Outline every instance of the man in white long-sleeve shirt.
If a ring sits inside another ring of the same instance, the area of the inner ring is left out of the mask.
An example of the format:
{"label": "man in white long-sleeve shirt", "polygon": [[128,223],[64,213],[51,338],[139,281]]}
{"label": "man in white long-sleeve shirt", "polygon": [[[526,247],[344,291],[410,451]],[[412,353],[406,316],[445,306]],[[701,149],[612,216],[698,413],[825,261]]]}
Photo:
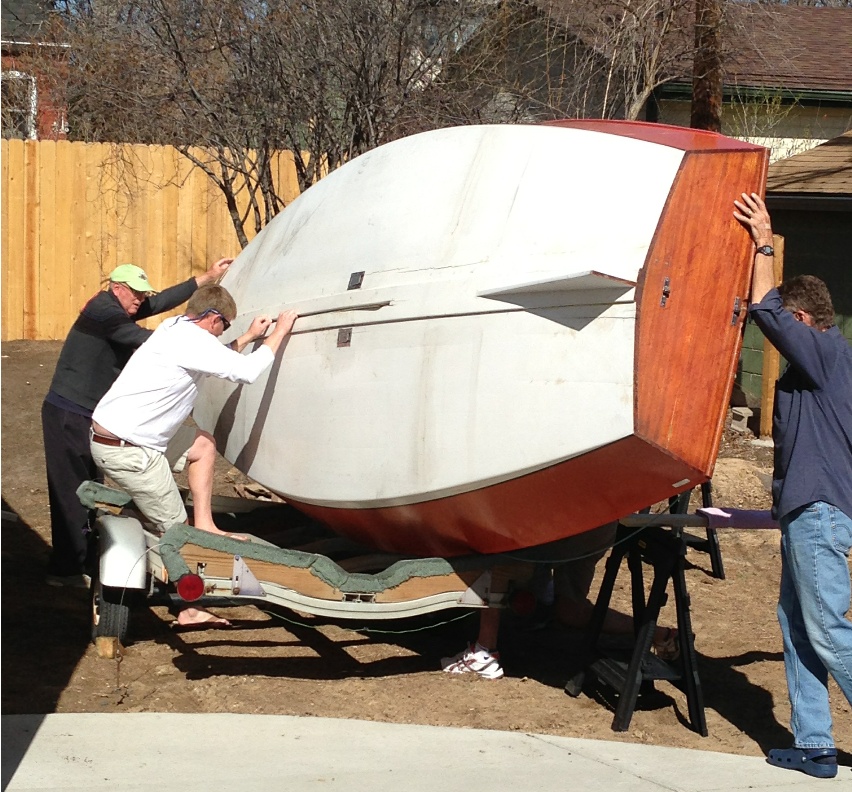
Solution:
{"label": "man in white long-sleeve shirt", "polygon": [[[265,316],[255,318],[246,333],[227,347],[217,340],[236,316],[236,306],[230,294],[219,285],[198,289],[188,302],[187,314],[164,321],[132,357],[116,381],[95,408],[92,421],[91,451],[97,465],[132,496],[137,506],[150,521],[164,528],[187,521],[187,515],[171,471],[174,463],[186,454],[188,479],[194,506],[194,527],[217,534],[224,533],[214,524],[211,504],[216,445],[211,433],[182,425],[193,409],[200,381],[208,375],[241,383],[252,383],[272,364],[276,352],[298,316],[292,310],[281,313],[269,335],[264,337],[273,320]],[[263,337],[263,343],[249,355],[239,354],[246,345]]]}

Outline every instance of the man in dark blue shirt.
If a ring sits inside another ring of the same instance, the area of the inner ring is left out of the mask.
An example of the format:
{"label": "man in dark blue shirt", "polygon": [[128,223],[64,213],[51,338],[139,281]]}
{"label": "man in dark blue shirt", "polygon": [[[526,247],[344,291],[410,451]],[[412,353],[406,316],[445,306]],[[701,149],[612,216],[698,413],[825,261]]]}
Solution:
{"label": "man in dark blue shirt", "polygon": [[90,584],[88,533],[91,514],[77,499],[76,490],[84,480],[100,480],[100,473],[91,457],[89,438],[92,411],[113,383],[131,355],[154,332],[138,325],[139,321],[174,308],[187,301],[199,286],[215,282],[227,271],[232,259],[223,257],[202,274],[158,293],[152,287],[144,270],[131,264],[122,264],[112,271],[107,288],[94,296],[84,307],[69,332],[60,354],[51,385],[41,408],[51,522],[52,544],[47,580],[49,585],[88,588]]}
{"label": "man in dark blue shirt", "polygon": [[776,385],[773,419],[774,461],[773,486],[773,516],[780,522],[782,567],[778,614],[783,639],[794,748],[770,750],[767,761],[776,766],[799,770],[815,777],[831,778],[838,774],[827,685],[829,673],[852,704],[852,623],[845,617],[850,607],[850,577],[847,559],[852,543],[852,349],[835,324],[832,302],[824,282],[812,276],[798,276],[773,289],[773,237],[769,215],[761,198],[753,193],[736,202],[734,215],[749,231],[756,246],[750,313],[756,324],[789,363]]}

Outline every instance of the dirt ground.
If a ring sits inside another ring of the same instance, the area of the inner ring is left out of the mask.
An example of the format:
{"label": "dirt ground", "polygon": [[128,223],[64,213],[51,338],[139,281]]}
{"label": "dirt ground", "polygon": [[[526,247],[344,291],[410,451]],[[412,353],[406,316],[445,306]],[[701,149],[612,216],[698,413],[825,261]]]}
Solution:
{"label": "dirt ground", "polygon": [[[703,738],[689,728],[685,694],[667,682],[655,682],[656,692],[643,695],[626,734],[611,731],[613,713],[605,697],[584,695],[572,699],[563,692],[567,669],[577,654],[581,634],[554,627],[535,629],[532,621],[505,614],[500,646],[506,676],[498,682],[440,673],[439,657],[457,652],[476,632],[476,616],[459,610],[391,622],[335,622],[278,609],[242,605],[216,610],[234,622],[232,630],[176,631],[168,605],[143,603],[131,615],[132,642],[121,661],[100,659],[90,641],[90,599],[87,591],[51,588],[43,584],[50,534],[39,410],[61,345],[54,342],[9,342],[2,345],[2,568],[2,713],[97,712],[232,712],[318,716],[495,729],[636,742],[755,755],[790,743],[789,713],[775,606],[779,574],[778,538],[775,531],[722,531],[721,540],[726,580],[712,577],[708,554],[689,550],[687,577],[709,736]],[[771,449],[753,444],[753,437],[727,431],[713,481],[715,505],[767,509],[770,501],[758,475],[771,472]],[[836,687],[832,689],[837,745],[852,751],[852,712]],[[234,483],[242,480],[223,460],[217,472],[217,493],[234,494]],[[616,603],[627,609],[625,570],[620,574]],[[662,621],[675,624],[671,602]],[[842,764],[852,764],[849,753],[841,755]]]}

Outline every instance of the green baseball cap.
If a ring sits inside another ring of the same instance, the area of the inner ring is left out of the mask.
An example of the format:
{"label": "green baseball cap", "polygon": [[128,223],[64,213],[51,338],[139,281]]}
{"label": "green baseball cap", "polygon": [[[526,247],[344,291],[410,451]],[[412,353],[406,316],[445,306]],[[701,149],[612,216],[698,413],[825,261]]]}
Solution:
{"label": "green baseball cap", "polygon": [[109,279],[111,282],[124,283],[132,289],[139,292],[143,292],[149,294],[156,294],[157,290],[152,287],[144,270],[139,267],[128,263],[117,266],[110,274]]}

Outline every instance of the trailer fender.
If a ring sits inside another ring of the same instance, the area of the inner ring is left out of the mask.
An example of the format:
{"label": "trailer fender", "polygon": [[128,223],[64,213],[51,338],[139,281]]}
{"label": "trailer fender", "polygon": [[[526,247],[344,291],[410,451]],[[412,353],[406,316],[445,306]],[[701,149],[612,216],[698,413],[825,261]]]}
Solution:
{"label": "trailer fender", "polygon": [[147,567],[147,547],[144,530],[139,520],[128,516],[105,515],[97,519],[100,548],[99,571],[101,585],[109,587],[136,589],[146,589]]}

